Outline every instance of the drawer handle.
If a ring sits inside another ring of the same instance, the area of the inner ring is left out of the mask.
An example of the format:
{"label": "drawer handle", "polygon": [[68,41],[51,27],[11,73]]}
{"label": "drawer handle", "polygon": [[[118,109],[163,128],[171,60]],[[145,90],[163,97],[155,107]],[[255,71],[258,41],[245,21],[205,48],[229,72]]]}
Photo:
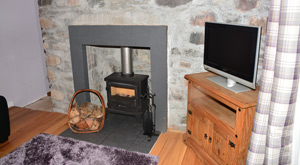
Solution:
{"label": "drawer handle", "polygon": [[209,138],[209,143],[213,142],[212,141],[212,138],[210,136]]}
{"label": "drawer handle", "polygon": [[191,131],[190,130],[186,131],[189,132],[187,133],[191,135]]}
{"label": "drawer handle", "polygon": [[192,111],[190,110],[188,110],[188,112],[191,116],[192,115]]}

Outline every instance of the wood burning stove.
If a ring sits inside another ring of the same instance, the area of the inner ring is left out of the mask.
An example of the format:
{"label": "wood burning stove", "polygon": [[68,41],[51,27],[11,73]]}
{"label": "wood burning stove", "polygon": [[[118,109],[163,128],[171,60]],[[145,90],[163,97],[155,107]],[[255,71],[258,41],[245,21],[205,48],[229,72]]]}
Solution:
{"label": "wood burning stove", "polygon": [[106,109],[108,113],[113,112],[111,113],[116,113],[129,115],[133,115],[137,117],[142,117],[143,113],[149,108],[149,101],[146,97],[142,97],[149,93],[148,84],[148,75],[134,74],[132,67],[132,55],[131,48],[127,47],[121,47],[121,56],[122,72],[115,72],[108,76],[104,80],[106,81],[107,99],[108,100]]}
{"label": "wood burning stove", "polygon": [[148,107],[147,99],[141,97],[148,93],[148,76],[146,75],[141,75],[135,74],[134,76],[130,77],[125,77],[119,72],[115,72],[110,75],[105,78],[105,79],[107,86],[106,88],[107,92],[107,97],[108,101],[106,110],[109,112],[125,114],[130,115],[141,116],[145,111]]}

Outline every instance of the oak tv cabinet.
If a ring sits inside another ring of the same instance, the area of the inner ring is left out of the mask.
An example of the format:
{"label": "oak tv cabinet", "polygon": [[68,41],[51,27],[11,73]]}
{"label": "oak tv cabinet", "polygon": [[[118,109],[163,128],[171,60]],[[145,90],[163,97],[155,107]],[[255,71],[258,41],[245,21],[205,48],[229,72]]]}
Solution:
{"label": "oak tv cabinet", "polygon": [[188,81],[188,93],[187,116],[187,127],[185,137],[185,141],[188,147],[192,148],[201,161],[205,164],[245,164],[255,112],[258,93],[258,89],[240,93],[234,93],[208,80],[207,77],[216,76],[215,74],[208,72],[201,73],[185,75],[185,77]]}

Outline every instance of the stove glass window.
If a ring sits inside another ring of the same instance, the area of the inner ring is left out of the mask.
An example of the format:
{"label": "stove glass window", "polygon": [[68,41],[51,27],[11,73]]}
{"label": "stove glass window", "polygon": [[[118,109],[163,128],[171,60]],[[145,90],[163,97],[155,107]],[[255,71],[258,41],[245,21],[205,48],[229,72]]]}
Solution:
{"label": "stove glass window", "polygon": [[126,97],[130,98],[135,97],[135,90],[133,89],[127,88],[123,88],[119,87],[111,86],[111,96],[117,96]]}

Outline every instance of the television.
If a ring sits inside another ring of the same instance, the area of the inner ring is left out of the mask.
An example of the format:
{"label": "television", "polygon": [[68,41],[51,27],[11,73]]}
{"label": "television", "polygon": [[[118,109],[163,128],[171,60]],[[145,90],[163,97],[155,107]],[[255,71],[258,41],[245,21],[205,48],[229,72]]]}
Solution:
{"label": "television", "polygon": [[252,89],[256,89],[257,72],[260,44],[261,31],[261,27],[255,26],[212,22],[206,22],[205,25],[204,56],[204,69],[208,71],[216,73],[218,76],[213,77],[209,77],[208,79],[219,85],[236,93],[248,91]]}

